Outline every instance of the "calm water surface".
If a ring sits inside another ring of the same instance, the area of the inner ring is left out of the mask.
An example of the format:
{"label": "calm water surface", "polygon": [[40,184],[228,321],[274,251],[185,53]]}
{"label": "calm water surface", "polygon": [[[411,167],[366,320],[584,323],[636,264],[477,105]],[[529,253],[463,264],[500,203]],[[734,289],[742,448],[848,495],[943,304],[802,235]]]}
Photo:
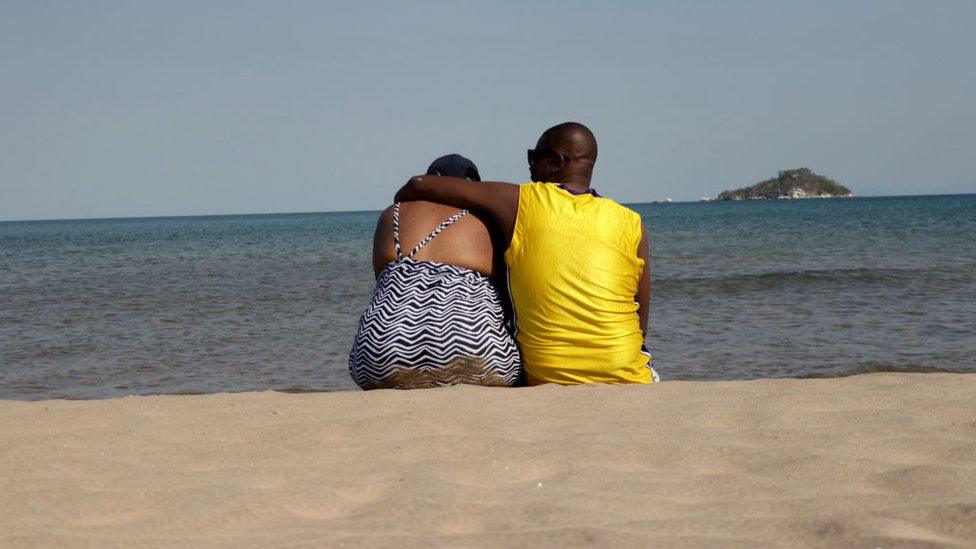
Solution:
{"label": "calm water surface", "polygon": [[[369,300],[373,285],[370,261],[372,231],[378,212],[0,223],[0,399],[95,398],[133,394],[188,393],[274,389],[296,391],[356,389],[346,372],[346,358],[358,317]],[[653,269],[650,346],[663,379],[743,379],[765,377],[839,376],[872,371],[976,371],[976,195],[955,196],[634,205],[650,229]]]}

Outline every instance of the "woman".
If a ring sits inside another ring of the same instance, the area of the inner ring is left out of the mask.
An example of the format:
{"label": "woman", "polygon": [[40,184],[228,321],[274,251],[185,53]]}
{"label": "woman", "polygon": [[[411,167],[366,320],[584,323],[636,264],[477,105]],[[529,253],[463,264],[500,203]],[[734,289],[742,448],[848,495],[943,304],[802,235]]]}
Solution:
{"label": "woman", "polygon": [[[382,213],[374,236],[373,261],[377,282],[373,298],[361,318],[349,359],[349,373],[362,389],[389,388],[407,389],[463,384],[510,386],[517,384],[521,374],[521,361],[511,330],[510,316],[495,280],[504,278],[504,264],[493,243],[491,226],[474,214],[432,202],[417,201],[395,204]],[[459,177],[481,181],[476,166],[463,156],[453,154],[436,159],[429,168],[427,174]]]}

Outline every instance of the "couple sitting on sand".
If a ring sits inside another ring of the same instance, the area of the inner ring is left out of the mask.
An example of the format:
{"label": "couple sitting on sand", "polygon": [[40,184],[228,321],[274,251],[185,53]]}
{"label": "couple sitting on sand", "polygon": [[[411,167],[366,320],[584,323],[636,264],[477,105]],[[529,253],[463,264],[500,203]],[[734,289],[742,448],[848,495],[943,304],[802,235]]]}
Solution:
{"label": "couple sitting on sand", "polygon": [[[381,215],[374,239],[373,260],[377,281],[374,296],[363,314],[349,358],[350,375],[362,389],[435,387],[460,383],[501,386],[550,383],[650,383],[658,379],[643,344],[646,333],[650,286],[646,232],[637,213],[601,196],[589,186],[598,148],[592,132],[581,124],[569,121],[546,130],[527,154],[532,182],[520,185],[481,181],[475,164],[455,154],[435,160],[426,175],[413,177],[396,195],[394,204]],[[512,309],[504,296],[506,277]]]}

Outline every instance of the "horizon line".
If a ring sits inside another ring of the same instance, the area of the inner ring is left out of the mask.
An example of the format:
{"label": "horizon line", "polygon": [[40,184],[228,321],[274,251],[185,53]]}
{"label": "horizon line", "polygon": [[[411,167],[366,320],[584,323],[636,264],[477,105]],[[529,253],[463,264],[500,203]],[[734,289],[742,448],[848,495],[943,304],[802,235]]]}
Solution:
{"label": "horizon line", "polygon": [[[167,219],[248,216],[305,215],[323,214],[362,213],[380,212],[384,209],[355,209],[351,210],[288,211],[229,213],[177,214],[96,217],[35,218],[19,219],[0,219],[0,224],[13,223],[58,222],[89,221],[113,221]],[[976,195],[976,191],[962,193],[940,193],[889,195],[853,195],[850,199],[867,198],[891,198]],[[642,202],[620,202],[623,206],[636,205],[667,204],[699,204],[704,202],[700,199],[666,202],[662,200],[657,200]],[[721,202],[727,202],[713,198],[704,203]],[[757,201],[726,201],[730,202],[759,202]]]}

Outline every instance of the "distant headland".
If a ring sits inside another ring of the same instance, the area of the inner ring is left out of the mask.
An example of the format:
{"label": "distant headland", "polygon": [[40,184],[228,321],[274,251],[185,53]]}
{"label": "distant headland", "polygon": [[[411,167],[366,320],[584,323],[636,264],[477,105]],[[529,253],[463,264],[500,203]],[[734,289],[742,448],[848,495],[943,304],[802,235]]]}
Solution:
{"label": "distant headland", "polygon": [[777,177],[769,179],[748,187],[725,191],[718,195],[717,200],[750,200],[773,199],[795,199],[849,197],[853,196],[852,192],[846,187],[826,177],[814,173],[805,167],[798,169],[779,171]]}

